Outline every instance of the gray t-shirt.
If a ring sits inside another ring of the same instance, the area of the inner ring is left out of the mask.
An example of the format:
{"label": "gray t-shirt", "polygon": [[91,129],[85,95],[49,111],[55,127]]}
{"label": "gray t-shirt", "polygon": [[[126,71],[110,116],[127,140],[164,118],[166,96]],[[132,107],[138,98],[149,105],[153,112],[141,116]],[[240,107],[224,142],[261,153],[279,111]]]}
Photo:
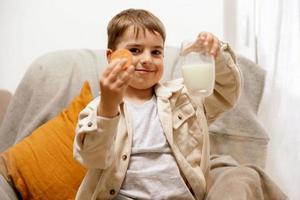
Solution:
{"label": "gray t-shirt", "polygon": [[115,199],[170,199],[174,200],[177,199],[194,200],[193,196],[189,190],[180,174],[180,172],[174,157],[164,134],[158,114],[156,101],[156,97],[154,95],[153,98],[141,105],[138,105],[125,101],[126,107],[130,116],[130,121],[132,125],[133,135],[133,142],[129,166],[119,194]]}

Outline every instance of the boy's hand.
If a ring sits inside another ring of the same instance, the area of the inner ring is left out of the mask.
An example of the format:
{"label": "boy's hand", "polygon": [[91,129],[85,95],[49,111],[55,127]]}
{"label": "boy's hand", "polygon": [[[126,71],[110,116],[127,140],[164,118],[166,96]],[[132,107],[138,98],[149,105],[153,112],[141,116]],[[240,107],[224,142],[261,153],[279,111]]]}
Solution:
{"label": "boy's hand", "polygon": [[122,101],[125,91],[131,80],[133,76],[134,70],[134,66],[132,65],[125,69],[123,67],[127,60],[128,59],[115,59],[110,63],[103,73],[100,82],[101,95],[101,99],[100,103],[98,107],[97,114],[104,117],[113,117],[118,115],[118,106]]}
{"label": "boy's hand", "polygon": [[200,33],[194,42],[189,45],[183,50],[183,54],[189,53],[191,51],[196,49],[197,50],[201,52],[209,54],[216,58],[220,48],[219,41],[219,39],[211,33],[207,32],[204,32]]}
{"label": "boy's hand", "polygon": [[204,51],[206,53],[211,55],[215,58],[217,57],[217,53],[219,52],[220,47],[219,43],[219,39],[211,33],[207,32],[203,32],[199,34],[196,40],[196,44],[200,45],[200,46]]}

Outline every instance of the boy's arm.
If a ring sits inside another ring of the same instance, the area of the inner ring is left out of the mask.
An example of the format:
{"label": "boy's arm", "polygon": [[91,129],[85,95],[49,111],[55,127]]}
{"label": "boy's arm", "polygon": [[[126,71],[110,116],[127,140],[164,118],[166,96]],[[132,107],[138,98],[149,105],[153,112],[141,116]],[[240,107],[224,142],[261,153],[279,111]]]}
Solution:
{"label": "boy's arm", "polygon": [[[100,81],[101,94],[99,98],[91,102],[79,115],[78,125],[77,125],[73,149],[74,158],[83,165],[89,168],[105,169],[112,163],[114,156],[114,142],[117,132],[118,123],[119,121],[118,108],[123,98],[126,89],[134,73],[134,66],[132,65],[125,69],[123,67],[126,63],[127,59],[116,59],[110,61],[106,69],[102,74]],[[113,52],[108,51],[109,55]]]}
{"label": "boy's arm", "polygon": [[236,64],[235,56],[233,52],[227,43],[222,43],[221,41],[221,46],[220,50],[216,59],[216,78],[214,90],[213,94],[208,97],[204,100],[204,107],[207,118],[209,124],[213,122],[220,114],[234,107],[240,95],[241,87],[241,75],[239,70]]}
{"label": "boy's arm", "polygon": [[86,108],[80,112],[78,121],[76,131],[73,148],[73,154],[75,159],[88,168],[93,168],[104,169],[111,165],[114,157],[114,139],[117,133],[117,129],[119,120],[119,115],[113,118],[109,118],[97,116],[97,108],[99,104],[99,98],[95,98]]}

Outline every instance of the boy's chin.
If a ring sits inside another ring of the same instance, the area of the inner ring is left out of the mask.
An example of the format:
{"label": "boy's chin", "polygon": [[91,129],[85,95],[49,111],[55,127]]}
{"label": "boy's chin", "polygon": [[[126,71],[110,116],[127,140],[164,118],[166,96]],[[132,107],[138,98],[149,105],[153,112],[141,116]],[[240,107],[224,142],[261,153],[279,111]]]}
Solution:
{"label": "boy's chin", "polygon": [[153,88],[157,83],[146,84],[144,83],[132,83],[128,85],[131,86],[129,87],[139,90],[147,90]]}

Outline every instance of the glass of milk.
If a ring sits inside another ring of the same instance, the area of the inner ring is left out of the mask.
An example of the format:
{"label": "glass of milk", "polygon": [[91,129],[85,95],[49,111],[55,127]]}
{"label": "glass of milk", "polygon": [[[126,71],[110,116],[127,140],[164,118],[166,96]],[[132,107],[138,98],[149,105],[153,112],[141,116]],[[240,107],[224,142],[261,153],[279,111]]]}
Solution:
{"label": "glass of milk", "polygon": [[215,62],[213,56],[203,53],[203,51],[193,47],[191,43],[188,44],[184,41],[181,48],[181,69],[184,80],[184,83],[189,93],[193,96],[200,96],[204,97],[208,96],[212,94],[214,88],[215,78]]}

